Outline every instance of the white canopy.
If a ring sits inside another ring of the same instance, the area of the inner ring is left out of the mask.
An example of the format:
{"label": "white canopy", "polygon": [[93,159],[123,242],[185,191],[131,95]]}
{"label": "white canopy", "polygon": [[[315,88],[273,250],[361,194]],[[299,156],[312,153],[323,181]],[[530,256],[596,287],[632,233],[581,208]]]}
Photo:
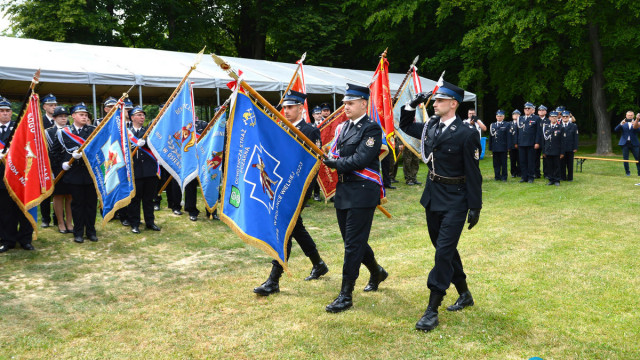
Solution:
{"label": "white canopy", "polygon": [[[195,60],[197,54],[141,48],[128,48],[43,41],[23,38],[0,37],[0,48],[4,49],[0,66],[0,94],[7,96],[22,96],[27,88],[24,82],[30,82],[36,69],[41,69],[39,90],[40,94],[51,92],[62,98],[88,97],[92,91],[95,103],[96,95],[100,101],[108,96],[118,96],[119,92],[135,84],[142,103],[142,91],[146,99],[150,97],[160,101],[171,93]],[[285,90],[296,68],[296,64],[222,56],[234,69],[243,71],[245,81],[259,92],[276,92],[265,97],[279,97],[281,91]],[[366,71],[305,65],[304,70],[307,92],[312,100],[315,94],[327,96],[332,94],[335,102],[335,94],[344,94],[346,82],[367,86],[372,79],[373,71]],[[195,89],[203,89],[194,92],[196,97],[201,99],[216,96],[220,104],[220,92],[227,93],[227,83],[232,79],[215,64],[210,56],[205,55],[195,71],[189,76]],[[405,75],[392,72],[389,76],[391,93],[395,94]],[[436,84],[433,80],[421,77],[423,89],[431,89]],[[473,93],[465,92],[465,101],[474,101],[476,97]]]}

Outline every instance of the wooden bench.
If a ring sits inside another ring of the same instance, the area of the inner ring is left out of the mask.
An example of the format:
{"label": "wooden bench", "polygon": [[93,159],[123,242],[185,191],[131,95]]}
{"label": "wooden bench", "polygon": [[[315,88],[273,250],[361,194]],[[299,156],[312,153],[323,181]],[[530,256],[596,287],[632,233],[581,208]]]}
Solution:
{"label": "wooden bench", "polygon": [[578,169],[580,173],[581,172],[582,172],[583,163],[587,160],[597,160],[602,161],[619,162],[634,163],[638,163],[638,161],[634,160],[613,159],[603,158],[594,157],[580,156],[575,156],[574,158],[576,161],[576,169]]}

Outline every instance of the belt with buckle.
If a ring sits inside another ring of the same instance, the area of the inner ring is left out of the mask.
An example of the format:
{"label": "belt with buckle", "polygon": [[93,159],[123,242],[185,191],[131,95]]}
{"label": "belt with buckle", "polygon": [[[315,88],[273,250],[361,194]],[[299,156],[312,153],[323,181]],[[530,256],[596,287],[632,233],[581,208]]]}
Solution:
{"label": "belt with buckle", "polygon": [[365,181],[367,180],[359,176],[352,174],[338,174],[338,182],[344,183],[347,182]]}
{"label": "belt with buckle", "polygon": [[446,177],[435,174],[433,172],[429,172],[429,179],[434,182],[444,184],[453,184],[455,185],[460,184],[464,184],[466,181],[465,176],[453,177]]}

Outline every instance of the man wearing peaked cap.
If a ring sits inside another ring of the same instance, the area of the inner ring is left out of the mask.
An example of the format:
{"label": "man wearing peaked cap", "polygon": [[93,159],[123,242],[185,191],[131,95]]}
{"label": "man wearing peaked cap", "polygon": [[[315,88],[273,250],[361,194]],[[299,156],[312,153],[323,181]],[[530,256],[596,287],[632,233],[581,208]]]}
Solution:
{"label": "man wearing peaked cap", "polygon": [[425,209],[426,220],[430,239],[435,249],[435,263],[429,274],[427,285],[430,290],[429,303],[424,314],[416,324],[416,330],[427,331],[435,329],[439,324],[438,309],[450,285],[454,284],[460,296],[455,303],[446,309],[450,311],[457,311],[473,305],[474,301],[468,288],[465,274],[457,247],[466,219],[469,221],[469,230],[477,224],[482,206],[482,178],[479,166],[479,159],[481,148],[480,139],[476,130],[464,124],[456,112],[463,99],[464,91],[455,85],[445,82],[433,95],[435,99],[434,108],[435,116],[426,123],[415,123],[415,109],[430,98],[431,93],[419,93],[401,111],[400,128],[409,135],[419,139],[423,142],[423,155],[427,160],[429,172],[420,202]]}
{"label": "man wearing peaked cap", "polygon": [[527,182],[533,184],[535,177],[535,161],[536,151],[540,146],[540,136],[539,131],[540,125],[540,118],[534,114],[535,110],[535,105],[530,102],[526,102],[524,108],[525,116],[520,116],[517,123],[517,135],[516,143],[519,153],[519,159],[521,170],[521,183]]}
{"label": "man wearing peaked cap", "polygon": [[[56,148],[52,150],[54,153],[61,152],[61,167],[66,173],[62,180],[69,185],[72,198],[71,207],[74,226],[73,231],[75,243],[84,243],[83,234],[92,242],[98,241],[95,227],[97,203],[97,193],[92,179],[82,157],[82,152],[78,150],[95,129],[95,126],[88,124],[89,119],[87,107],[84,103],[79,103],[71,108],[71,115],[73,123],[57,132],[58,140],[55,144]],[[73,163],[69,163],[72,157],[74,159]]]}
{"label": "man wearing peaked cap", "polygon": [[[536,150],[535,165],[535,178],[541,178],[540,165],[542,160],[542,165],[543,169],[542,174],[547,179],[549,174],[548,173],[549,167],[546,156],[541,160],[541,156],[543,152],[543,147],[542,141],[544,140],[539,140],[540,147]],[[550,120],[547,116],[547,107],[543,105],[539,105],[537,110],[540,121],[539,129],[541,130],[544,125],[550,125]]]}
{"label": "man wearing peaked cap", "polygon": [[490,135],[489,144],[489,148],[492,152],[493,157],[494,177],[496,181],[507,181],[507,160],[509,137],[510,136],[509,132],[510,126],[504,121],[505,113],[502,109],[496,112],[496,122],[492,123],[489,128]]}
{"label": "man wearing peaked cap", "polygon": [[560,162],[562,157],[564,157],[561,151],[561,143],[563,139],[563,129],[557,122],[557,112],[553,111],[550,114],[549,124],[544,123],[541,130],[542,136],[542,147],[544,150],[544,158],[547,162],[548,177],[549,181],[547,185],[551,185],[560,186]]}
{"label": "man wearing peaked cap", "polygon": [[[5,171],[5,167],[3,159],[7,154],[0,151],[0,210],[2,213],[0,216],[0,254],[14,248],[18,243],[24,250],[34,250],[31,240],[33,231],[31,224],[24,215],[10,195],[3,180]],[[0,96],[0,141],[6,143],[10,136],[16,125],[14,121],[11,121],[12,114],[11,103],[8,99]]]}
{"label": "man wearing peaked cap", "polygon": [[517,123],[521,113],[517,108],[512,113],[512,121],[509,122],[509,139],[508,146],[509,150],[510,168],[510,173],[512,178],[519,177],[521,176],[521,173],[519,161],[519,153],[516,145],[517,141]]}
{"label": "man wearing peaked cap", "polygon": [[[570,111],[566,110],[562,112],[562,119],[561,126],[563,129],[562,148],[561,150],[563,155],[560,161],[560,178],[564,181],[573,181],[573,165],[574,155],[578,148],[578,127],[572,120],[572,115]],[[640,115],[635,120],[636,125],[640,119]],[[640,165],[638,165],[639,175],[640,177]]]}
{"label": "man wearing peaked cap", "polygon": [[323,103],[319,106],[321,106],[321,111],[322,117],[326,119],[328,117],[331,115],[332,109],[329,105],[328,103]]}
{"label": "man wearing peaked cap", "polygon": [[[109,97],[104,101],[103,106],[104,115],[106,116],[117,103],[117,99],[113,97]],[[105,118],[101,118],[96,120],[95,124],[96,126],[100,124],[100,123]]]}
{"label": "man wearing peaked cap", "polygon": [[316,126],[316,127],[322,122],[323,118],[322,114],[322,110],[320,106],[315,106],[312,110],[312,116],[314,120],[314,126]]}
{"label": "man wearing peaked cap", "polygon": [[47,129],[54,125],[53,113],[57,105],[57,98],[51,93],[41,98],[42,106],[45,112],[45,116],[42,117],[43,125],[43,129]]}
{"label": "man wearing peaked cap", "polygon": [[[305,94],[291,90],[285,94],[282,104],[285,118],[289,121],[308,138],[313,142],[318,144],[320,140],[320,134],[319,130],[303,120],[303,105],[306,98]],[[291,235],[299,245],[303,252],[311,261],[313,267],[310,274],[305,280],[314,280],[325,274],[329,271],[327,266],[321,258],[317,250],[316,245],[304,226],[301,215],[300,214],[292,231]],[[279,280],[283,271],[282,267],[276,260],[272,260],[272,269],[268,279],[262,284],[253,290],[257,295],[266,296],[279,292]],[[292,242],[288,240],[287,247],[287,262],[291,251]],[[308,191],[305,197],[305,202],[309,199],[310,192]]]}
{"label": "man wearing peaked cap", "polygon": [[352,295],[359,272],[360,265],[364,264],[370,272],[370,279],[363,291],[377,291],[380,283],[386,279],[388,274],[377,262],[373,251],[368,243],[369,236],[376,206],[380,203],[382,191],[382,179],[379,173],[380,166],[379,155],[382,143],[382,131],[379,125],[370,119],[366,112],[369,96],[369,88],[352,84],[348,84],[343,101],[345,114],[350,120],[339,125],[335,142],[335,150],[323,162],[330,168],[337,169],[338,177],[334,201],[338,223],[345,247],[341,290],[337,298],[325,308],[327,312],[337,313],[348,309],[353,306]]}
{"label": "man wearing peaked cap", "polygon": [[[157,161],[146,151],[138,150],[132,160],[133,164],[135,182],[136,194],[127,208],[127,217],[131,227],[131,231],[136,234],[140,234],[140,205],[142,202],[142,209],[146,228],[155,231],[160,231],[160,229],[155,223],[153,199],[156,194],[156,190],[158,185],[157,168]],[[145,147],[146,141],[142,139],[147,129],[143,126],[146,114],[141,106],[136,106],[129,110],[129,115],[132,125],[129,131],[137,138],[139,147]]]}

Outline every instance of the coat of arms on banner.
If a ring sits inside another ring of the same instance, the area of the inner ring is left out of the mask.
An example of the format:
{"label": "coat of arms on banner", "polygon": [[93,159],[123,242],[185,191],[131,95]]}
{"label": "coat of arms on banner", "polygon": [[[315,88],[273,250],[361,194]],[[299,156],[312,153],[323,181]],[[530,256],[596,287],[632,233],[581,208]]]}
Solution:
{"label": "coat of arms on banner", "polygon": [[281,162],[264,149],[261,145],[259,146],[255,145],[245,173],[244,180],[247,183],[253,185],[250,198],[262,203],[270,214],[273,209],[275,196],[278,191],[279,186],[283,179],[276,171]]}

